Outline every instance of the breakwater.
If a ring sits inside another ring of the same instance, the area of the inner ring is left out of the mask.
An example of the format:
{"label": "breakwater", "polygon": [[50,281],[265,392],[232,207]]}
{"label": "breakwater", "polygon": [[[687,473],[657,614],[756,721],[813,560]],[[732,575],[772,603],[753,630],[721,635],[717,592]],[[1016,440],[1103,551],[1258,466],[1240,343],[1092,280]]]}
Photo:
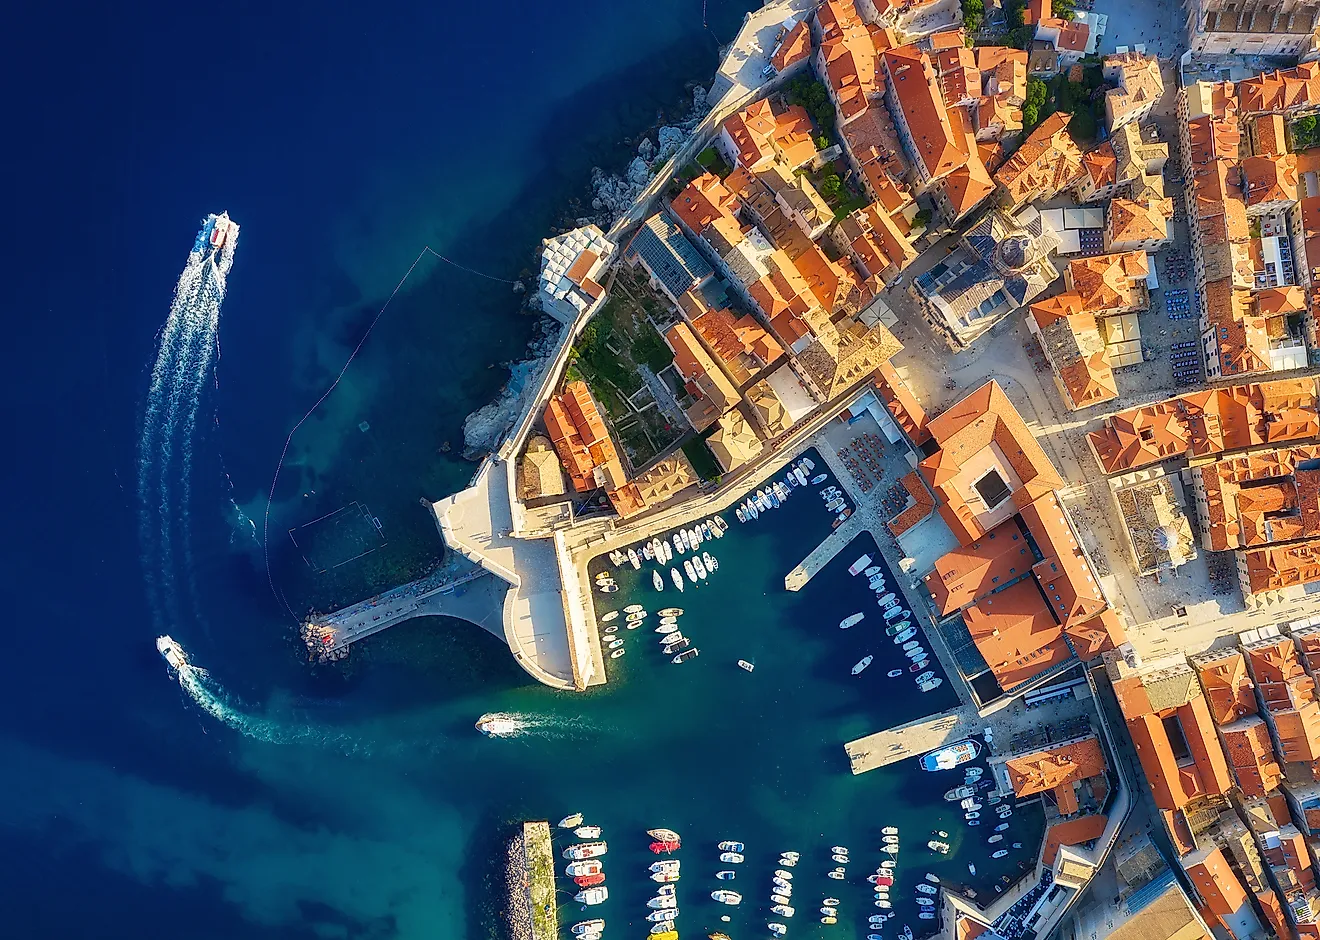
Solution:
{"label": "breakwater", "polygon": [[507,844],[505,869],[508,898],[506,912],[508,933],[511,940],[553,940],[558,933],[553,846],[548,822],[525,822]]}

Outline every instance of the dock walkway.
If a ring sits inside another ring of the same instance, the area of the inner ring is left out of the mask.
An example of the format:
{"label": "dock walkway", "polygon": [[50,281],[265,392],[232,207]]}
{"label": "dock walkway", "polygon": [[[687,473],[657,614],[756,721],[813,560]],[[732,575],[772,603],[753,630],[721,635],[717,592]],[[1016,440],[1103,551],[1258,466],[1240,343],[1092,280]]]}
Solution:
{"label": "dock walkway", "polygon": [[546,821],[523,823],[523,842],[526,855],[527,889],[532,919],[532,940],[555,940],[558,933],[556,905],[556,874],[550,826]]}
{"label": "dock walkway", "polygon": [[844,747],[854,775],[889,765],[913,756],[917,756],[978,733],[981,726],[980,718],[973,709],[961,707],[847,742]]}
{"label": "dock walkway", "polygon": [[444,564],[422,578],[328,614],[312,617],[302,625],[302,636],[311,654],[322,661],[344,658],[351,644],[405,620],[420,616],[438,615],[456,617],[474,622],[502,638],[501,609],[507,586],[488,576],[486,571],[454,552]]}
{"label": "dock walkway", "polygon": [[848,544],[862,532],[869,532],[874,536],[873,524],[875,520],[872,514],[859,508],[842,524],[813,549],[801,563],[791,570],[785,578],[785,588],[789,591],[800,591]]}

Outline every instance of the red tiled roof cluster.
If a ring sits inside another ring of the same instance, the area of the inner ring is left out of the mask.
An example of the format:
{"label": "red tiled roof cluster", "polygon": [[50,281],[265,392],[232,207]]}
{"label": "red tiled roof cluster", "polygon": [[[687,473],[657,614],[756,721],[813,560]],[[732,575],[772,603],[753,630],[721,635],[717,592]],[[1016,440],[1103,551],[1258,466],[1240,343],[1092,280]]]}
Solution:
{"label": "red tiled roof cluster", "polygon": [[920,475],[915,471],[909,471],[899,482],[913,501],[912,505],[908,506],[888,521],[887,526],[893,536],[897,537],[928,517],[934,512],[934,499],[925,485]]}

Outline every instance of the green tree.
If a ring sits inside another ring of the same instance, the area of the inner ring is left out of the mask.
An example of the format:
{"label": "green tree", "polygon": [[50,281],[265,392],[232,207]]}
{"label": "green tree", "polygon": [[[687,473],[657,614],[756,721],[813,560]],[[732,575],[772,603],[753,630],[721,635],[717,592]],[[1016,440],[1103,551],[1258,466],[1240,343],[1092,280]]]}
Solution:
{"label": "green tree", "polygon": [[1020,25],[1012,30],[1012,45],[1016,48],[1026,51],[1030,51],[1035,34],[1035,27],[1031,25]]}
{"label": "green tree", "polygon": [[830,172],[825,175],[822,179],[819,188],[820,193],[827,199],[835,199],[839,194],[842,187],[842,182],[840,178],[836,173]]}
{"label": "green tree", "polygon": [[1046,85],[1042,80],[1034,78],[1030,78],[1027,83],[1027,87],[1025,105],[1034,105],[1037,110],[1045,103],[1048,93],[1048,89]]}
{"label": "green tree", "polygon": [[1024,132],[1029,133],[1039,122],[1039,109],[1036,104],[1029,102],[1024,105],[1022,110],[1023,116],[1023,124]]}
{"label": "green tree", "polygon": [[1068,125],[1069,132],[1076,140],[1094,140],[1097,128],[1097,123],[1089,108],[1082,108],[1075,112]]}

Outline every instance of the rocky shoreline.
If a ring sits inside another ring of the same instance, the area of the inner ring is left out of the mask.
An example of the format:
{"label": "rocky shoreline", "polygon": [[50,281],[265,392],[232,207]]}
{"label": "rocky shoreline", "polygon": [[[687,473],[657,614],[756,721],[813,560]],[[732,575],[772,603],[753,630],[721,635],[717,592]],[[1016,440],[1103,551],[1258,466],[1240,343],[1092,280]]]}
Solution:
{"label": "rocky shoreline", "polygon": [[527,886],[530,880],[530,872],[527,861],[523,835],[520,828],[509,840],[506,846],[505,874],[506,884],[506,905],[503,914],[507,935],[510,940],[534,940],[533,914]]}
{"label": "rocky shoreline", "polygon": [[[658,170],[681,148],[709,109],[706,88],[693,86],[691,107],[682,122],[656,125],[642,137],[634,157],[622,174],[612,174],[593,166],[591,173],[591,214],[573,218],[565,229],[595,223],[605,230],[634,203]],[[539,316],[538,330],[529,343],[526,358],[501,364],[510,370],[510,377],[494,400],[468,415],[464,420],[462,457],[478,462],[493,450],[524,409],[526,396],[535,391],[564,328],[556,321],[541,313],[535,290],[528,290],[523,307],[528,314]],[[580,206],[577,200],[571,200],[573,208]]]}

